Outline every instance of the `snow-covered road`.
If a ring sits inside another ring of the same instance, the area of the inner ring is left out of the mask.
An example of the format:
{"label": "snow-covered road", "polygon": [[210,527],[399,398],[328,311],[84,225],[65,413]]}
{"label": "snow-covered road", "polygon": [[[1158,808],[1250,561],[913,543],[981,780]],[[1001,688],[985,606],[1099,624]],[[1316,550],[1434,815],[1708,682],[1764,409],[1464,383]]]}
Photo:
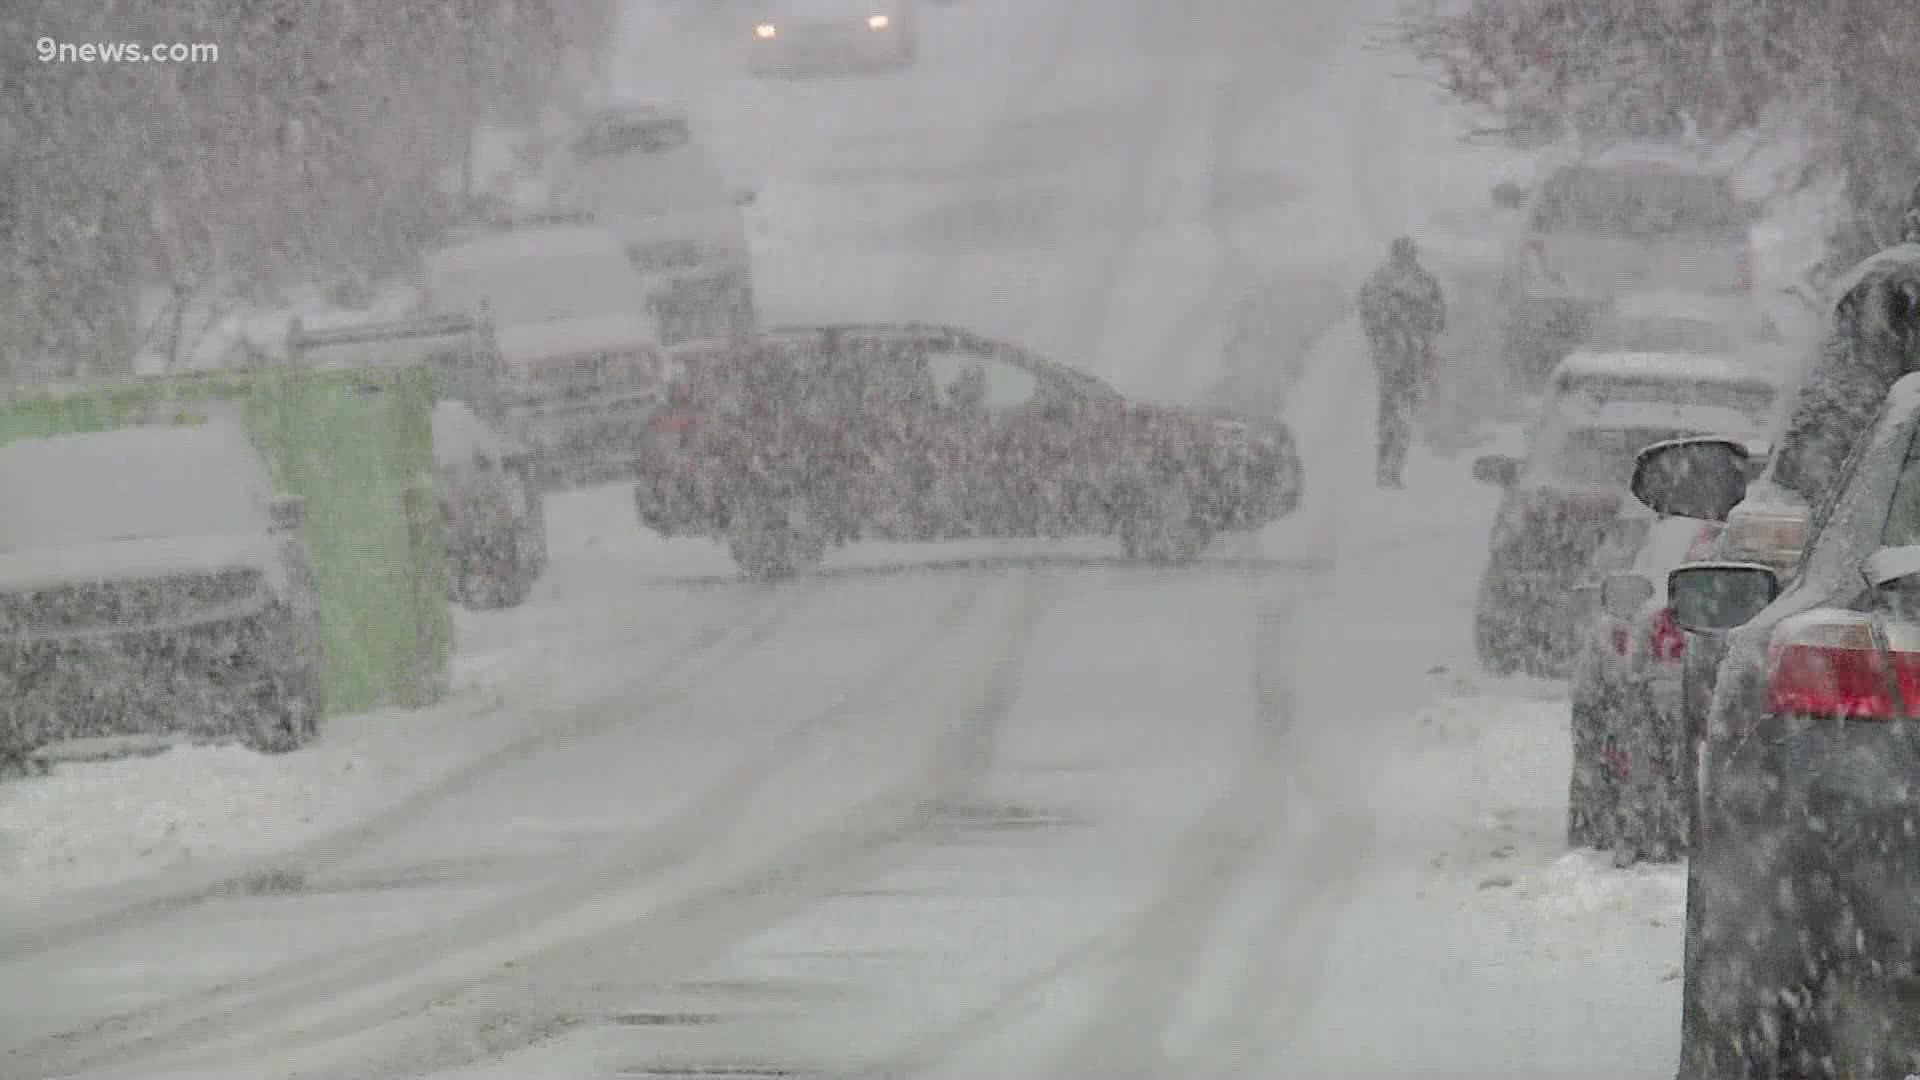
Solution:
{"label": "snow-covered road", "polygon": [[[54,903],[0,921],[0,1075],[27,1078],[120,1068],[137,1077],[644,1077],[648,1076],[1550,1078],[1649,1080],[1669,1074],[1676,1039],[1679,887],[1671,871],[1618,874],[1559,853],[1556,786],[1565,784],[1564,706],[1551,687],[1480,685],[1466,628],[1493,494],[1468,485],[1465,461],[1415,460],[1406,495],[1371,488],[1371,376],[1351,325],[1319,310],[1285,410],[1305,454],[1311,492],[1300,513],[1257,537],[1230,539],[1194,568],[1131,567],[1106,544],[863,546],[778,589],[736,584],[719,550],[641,536],[619,490],[555,499],[555,566],[528,609],[462,621],[497,714],[474,722],[471,761],[351,829],[258,864],[244,889],[75,928]],[[1364,45],[1387,0],[970,0],[927,9],[925,63],[902,76],[788,85],[733,80],[722,48],[666,48],[630,27],[624,90],[672,85],[726,161],[762,193],[756,236],[762,302],[784,318],[930,318],[1022,340],[1146,394],[1219,393],[1221,316],[1242,291],[1275,275],[1349,285],[1395,234],[1434,210],[1476,204],[1500,175],[1453,143],[1444,111]]]}

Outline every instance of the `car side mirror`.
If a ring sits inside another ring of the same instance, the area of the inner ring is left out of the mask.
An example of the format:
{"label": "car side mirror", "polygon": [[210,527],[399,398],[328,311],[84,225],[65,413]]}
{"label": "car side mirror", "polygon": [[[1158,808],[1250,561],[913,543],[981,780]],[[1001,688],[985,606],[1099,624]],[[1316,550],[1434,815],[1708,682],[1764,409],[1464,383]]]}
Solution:
{"label": "car side mirror", "polygon": [[1743,500],[1753,472],[1753,456],[1743,442],[1713,435],[1665,441],[1647,446],[1637,456],[1630,490],[1637,500],[1658,514],[1724,523],[1733,508]]}
{"label": "car side mirror", "polygon": [[1504,488],[1512,487],[1519,477],[1522,463],[1516,458],[1505,455],[1486,455],[1478,458],[1473,462],[1472,473],[1475,480],[1481,483]]}
{"label": "car side mirror", "polygon": [[270,517],[271,527],[278,532],[297,531],[303,527],[306,519],[306,504],[303,497],[294,495],[281,495],[274,498],[270,506]]}
{"label": "car side mirror", "polygon": [[1770,567],[1756,563],[1726,562],[1704,562],[1686,565],[1671,571],[1668,578],[1668,597],[1677,623],[1685,630],[1711,632],[1726,631],[1744,624],[1770,605],[1783,589],[1778,574]]}
{"label": "car side mirror", "polygon": [[738,189],[733,193],[732,200],[735,205],[743,208],[753,206],[757,201],[757,192],[752,189]]}

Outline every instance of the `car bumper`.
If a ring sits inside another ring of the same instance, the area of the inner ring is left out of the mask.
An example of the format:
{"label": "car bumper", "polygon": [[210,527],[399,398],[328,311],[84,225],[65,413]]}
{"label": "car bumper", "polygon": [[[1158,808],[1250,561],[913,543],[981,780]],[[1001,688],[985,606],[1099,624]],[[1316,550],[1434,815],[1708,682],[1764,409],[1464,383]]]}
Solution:
{"label": "car bumper", "polygon": [[909,47],[910,32],[897,28],[886,31],[861,31],[830,35],[800,34],[755,43],[749,58],[750,69],[758,74],[805,74],[863,70],[898,63]]}

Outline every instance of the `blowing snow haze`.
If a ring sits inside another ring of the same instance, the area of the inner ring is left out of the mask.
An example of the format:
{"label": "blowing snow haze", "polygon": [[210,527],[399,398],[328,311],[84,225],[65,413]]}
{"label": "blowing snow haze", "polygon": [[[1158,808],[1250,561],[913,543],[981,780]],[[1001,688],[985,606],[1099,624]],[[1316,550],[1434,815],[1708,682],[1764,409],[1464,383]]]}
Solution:
{"label": "blowing snow haze", "polygon": [[1899,231],[1920,167],[1911,113],[1920,30],[1903,0],[1824,5],[1548,0],[536,0],[128,5],[17,0],[0,11],[0,130],[13,153],[0,187],[0,1065],[1,1077],[361,1080],[744,1076],[1410,1080],[1893,1080],[1920,1072],[1920,860],[1914,853],[1920,458],[1920,260]]}

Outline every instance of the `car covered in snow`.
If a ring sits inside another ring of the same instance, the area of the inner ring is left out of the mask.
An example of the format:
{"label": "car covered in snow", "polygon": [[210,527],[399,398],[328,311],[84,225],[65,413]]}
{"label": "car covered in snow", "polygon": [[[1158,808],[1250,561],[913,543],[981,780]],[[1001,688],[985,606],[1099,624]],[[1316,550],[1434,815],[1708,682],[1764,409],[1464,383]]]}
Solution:
{"label": "car covered in snow", "polygon": [[1533,430],[1523,459],[1490,454],[1475,461],[1475,477],[1505,490],[1489,539],[1489,554],[1476,601],[1474,637],[1482,663],[1495,674],[1564,675],[1574,652],[1575,628],[1569,595],[1592,558],[1606,529],[1627,504],[1637,453],[1646,446],[1680,437],[1725,432],[1749,436],[1763,430],[1772,403],[1770,383],[1734,384],[1724,397],[1711,382],[1673,381],[1669,401],[1646,400],[1650,395],[1626,394],[1626,400],[1590,400],[1553,408],[1552,421]]}
{"label": "car covered in snow", "polygon": [[667,345],[704,339],[745,340],[756,328],[752,267],[744,211],[756,199],[753,191],[731,187],[696,137],[685,110],[643,103],[614,103],[591,109],[564,142],[551,166],[548,199],[555,214],[590,217],[618,234],[632,263],[645,282],[651,312]]}
{"label": "car covered in snow", "polygon": [[918,24],[916,0],[756,0],[748,64],[751,74],[762,77],[904,69],[912,65],[918,54]]}
{"label": "car covered in snow", "polygon": [[725,359],[699,362],[678,407],[657,427],[656,470],[636,487],[640,521],[663,534],[723,538],[750,577],[780,576],[806,567],[833,545],[864,539],[917,540],[1105,535],[1117,537],[1131,558],[1190,561],[1219,533],[1258,528],[1292,511],[1301,494],[1301,465],[1284,424],[1130,401],[1100,380],[1011,344],[944,325],[838,325],[785,327]]}
{"label": "car covered in snow", "polygon": [[276,492],[260,452],[237,425],[218,419],[192,425],[146,427],[14,441],[0,450],[0,656],[6,689],[0,697],[0,756],[17,760],[50,743],[131,735],[232,737],[263,751],[295,749],[314,735],[324,709],[319,601],[302,532],[305,502]]}
{"label": "car covered in snow", "polygon": [[287,337],[286,352],[293,362],[319,369],[418,364],[437,374],[442,395],[432,414],[432,450],[439,469],[439,487],[454,600],[473,610],[518,606],[545,568],[547,557],[544,496],[532,449],[506,429],[504,398],[506,366],[490,324],[458,315],[317,328],[294,324]]}
{"label": "car covered in snow", "polygon": [[544,487],[561,490],[629,479],[634,473],[643,431],[659,409],[661,385],[669,364],[657,325],[649,313],[647,286],[632,266],[618,235],[591,225],[519,227],[468,239],[431,253],[426,260],[422,306],[428,313],[477,317],[492,325],[503,361],[500,398],[506,430],[531,448]]}
{"label": "car covered in snow", "polygon": [[1751,230],[1758,212],[1738,196],[1727,169],[1683,149],[1630,144],[1548,160],[1532,190],[1525,194],[1524,220],[1507,253],[1500,288],[1506,368],[1529,385],[1536,385],[1582,336],[1595,313],[1622,295],[1668,290],[1714,295],[1751,294],[1753,257]]}
{"label": "car covered in snow", "polygon": [[[1716,562],[1682,566],[1670,575],[1669,594],[1682,627],[1726,633],[1726,647],[1699,756],[1696,849],[1690,862],[1681,1075],[1690,1079],[1737,1075],[1901,1075],[1920,1058],[1920,858],[1914,843],[1920,812],[1912,793],[1920,781],[1920,468],[1920,374],[1897,381],[1809,519],[1810,542],[1791,582],[1765,562]],[[1748,453],[1724,439],[1649,448],[1639,462],[1634,489],[1643,502],[1718,520],[1745,496],[1752,468]]]}
{"label": "car covered in snow", "polygon": [[1658,519],[1635,504],[1608,531],[1591,568],[1592,579],[1582,588],[1593,596],[1571,670],[1570,723],[1573,750],[1568,803],[1569,846],[1612,850],[1623,859],[1676,857],[1685,849],[1690,758],[1679,717],[1680,675],[1686,640],[1666,599],[1667,575],[1673,568],[1706,555],[1721,530],[1720,524],[1684,518]]}

